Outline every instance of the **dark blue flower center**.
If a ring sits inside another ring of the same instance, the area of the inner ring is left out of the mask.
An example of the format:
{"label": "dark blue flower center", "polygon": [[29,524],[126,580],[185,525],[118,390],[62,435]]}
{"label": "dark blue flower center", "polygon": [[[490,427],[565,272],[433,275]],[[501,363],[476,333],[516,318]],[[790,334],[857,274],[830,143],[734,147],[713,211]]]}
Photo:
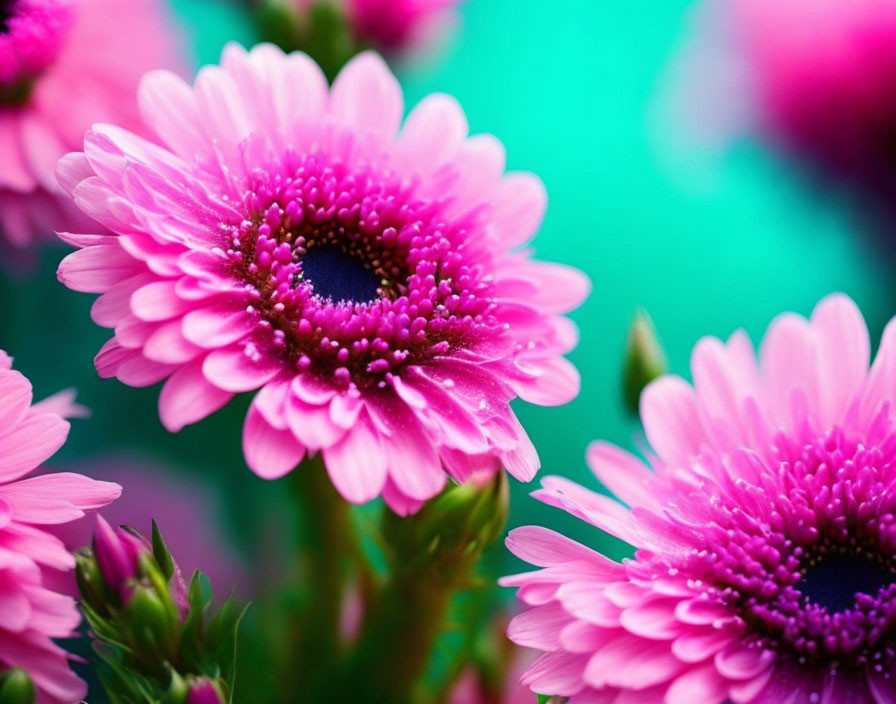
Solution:
{"label": "dark blue flower center", "polygon": [[831,613],[841,612],[854,607],[857,594],[876,595],[880,590],[896,581],[896,574],[889,568],[873,557],[861,555],[835,553],[823,555],[805,571],[803,578],[795,586],[812,602],[824,608]]}
{"label": "dark blue flower center", "polygon": [[303,280],[310,283],[316,296],[336,302],[344,301],[355,303],[362,303],[376,300],[380,295],[379,291],[381,283],[376,274],[362,262],[335,244],[311,248],[301,259],[302,275]]}

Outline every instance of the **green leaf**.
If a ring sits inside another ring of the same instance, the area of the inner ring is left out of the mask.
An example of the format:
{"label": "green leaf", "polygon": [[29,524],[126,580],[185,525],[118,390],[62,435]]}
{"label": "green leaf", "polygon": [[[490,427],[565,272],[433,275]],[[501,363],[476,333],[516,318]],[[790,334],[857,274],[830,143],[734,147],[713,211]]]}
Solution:
{"label": "green leaf", "polygon": [[175,571],[175,564],[155,520],[152,520],[152,546],[153,554],[166,580],[170,580]]}

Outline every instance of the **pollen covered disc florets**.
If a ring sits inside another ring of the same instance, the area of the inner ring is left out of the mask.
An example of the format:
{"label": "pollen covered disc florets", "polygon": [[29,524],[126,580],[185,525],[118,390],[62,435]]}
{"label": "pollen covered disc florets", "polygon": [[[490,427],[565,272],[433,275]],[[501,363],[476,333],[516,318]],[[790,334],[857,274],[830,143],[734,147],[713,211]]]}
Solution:
{"label": "pollen covered disc florets", "polygon": [[482,265],[471,265],[463,225],[440,220],[439,204],[415,200],[412,186],[393,174],[372,168],[351,170],[346,164],[316,156],[289,159],[286,177],[262,171],[244,197],[247,218],[238,224],[224,226],[229,237],[228,257],[232,274],[245,283],[252,309],[258,313],[258,343],[281,351],[285,364],[343,387],[387,386],[386,375],[474,345],[501,332]]}
{"label": "pollen covered disc florets", "polygon": [[504,174],[504,149],[492,136],[468,136],[465,116],[453,99],[439,94],[424,99],[403,122],[401,88],[380,58],[368,53],[355,58],[330,86],[309,57],[261,45],[248,53],[233,45],[225,50],[221,66],[202,70],[193,89],[166,72],[147,76],[139,95],[145,118],[165,147],[111,127],[98,125],[85,139],[84,153],[71,155],[60,164],[59,178],[81,208],[108,227],[113,235],[63,235],[81,249],[62,262],[59,278],[74,289],[102,293],[92,312],[97,323],[115,328],[115,336],[96,357],[99,372],[137,386],[167,379],[160,397],[160,416],[172,431],[212,413],[238,392],[258,390],[243,429],[247,463],[260,475],[274,478],[291,470],[308,453],[322,452],[334,484],[347,499],[362,502],[382,493],[395,511],[408,512],[441,489],[448,473],[461,480],[505,466],[519,478],[532,478],[538,458],[508,404],[516,396],[541,404],[566,403],[578,390],[578,374],[562,356],[574,346],[578,333],[563,315],[586,296],[589,282],[573,268],[533,261],[521,246],[537,231],[546,198],[539,180],[528,174]]}

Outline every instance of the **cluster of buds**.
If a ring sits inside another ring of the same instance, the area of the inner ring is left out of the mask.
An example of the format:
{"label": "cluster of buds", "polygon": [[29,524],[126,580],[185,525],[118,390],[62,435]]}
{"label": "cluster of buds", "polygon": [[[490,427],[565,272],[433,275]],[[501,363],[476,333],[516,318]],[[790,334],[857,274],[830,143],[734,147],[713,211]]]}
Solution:
{"label": "cluster of buds", "polygon": [[102,678],[105,686],[123,704],[228,704],[233,684],[233,664],[237,629],[242,613],[231,598],[216,613],[211,610],[211,590],[206,578],[197,570],[188,588],[155,523],[150,540],[131,527],[112,528],[101,516],[98,520],[92,548],[81,551],[76,557],[76,576],[82,599],[82,609],[94,640],[94,649],[103,662]]}

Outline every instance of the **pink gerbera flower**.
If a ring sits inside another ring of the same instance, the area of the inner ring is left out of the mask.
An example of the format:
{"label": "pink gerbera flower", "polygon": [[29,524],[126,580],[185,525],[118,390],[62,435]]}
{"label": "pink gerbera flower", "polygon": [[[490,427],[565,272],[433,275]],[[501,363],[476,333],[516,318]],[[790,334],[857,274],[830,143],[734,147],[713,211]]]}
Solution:
{"label": "pink gerbera flower", "polygon": [[668,375],[646,387],[640,411],[651,448],[649,465],[610,444],[594,443],[587,454],[594,472],[628,507],[558,477],[547,478],[536,495],[636,547],[635,558],[619,564],[552,531],[531,526],[512,532],[507,542],[513,553],[544,569],[505,579],[531,608],[512,622],[508,634],[516,642],[545,652],[523,678],[534,691],[570,697],[571,704],[622,702],[797,704],[884,704],[896,701],[896,463],[896,319],[889,324],[869,374],[869,336],[859,311],[849,299],[838,294],[821,301],[808,321],[794,314],[781,315],[768,329],[757,360],[745,333],[735,333],[726,344],[712,337],[700,341],[692,356],[693,385]]}
{"label": "pink gerbera flower", "polygon": [[520,479],[529,480],[539,467],[535,451],[508,404],[515,396],[544,405],[568,402],[579,390],[578,372],[561,356],[576,344],[577,331],[562,315],[586,296],[588,281],[571,267],[535,262],[521,246],[539,227],[545,206],[544,186],[532,174],[504,174],[504,150],[492,136],[467,137],[467,123],[456,101],[444,95],[431,95],[412,111],[401,130],[403,104],[400,86],[380,58],[368,52],[351,61],[329,89],[320,69],[303,54],[286,55],[267,44],[248,53],[233,44],[225,50],[221,66],[201,70],[193,90],[167,71],[149,74],[139,90],[144,117],[166,146],[158,146],[115,127],[99,126],[85,136],[84,152],[67,156],[60,164],[59,177],[78,205],[114,232],[110,235],[63,235],[79,249],[60,264],[59,279],[74,290],[103,293],[92,310],[95,321],[116,330],[96,359],[99,374],[139,387],[167,379],[160,396],[160,417],[172,432],[221,408],[235,393],[258,390],[244,426],[244,450],[251,469],[267,479],[286,474],[308,454],[322,453],[334,485],[351,502],[365,502],[382,493],[395,511],[409,512],[444,487],[446,470],[459,481],[503,466]]}
{"label": "pink gerbera flower", "polygon": [[80,618],[74,599],[49,589],[45,579],[45,569],[71,570],[75,560],[59,539],[47,532],[44,527],[68,522],[84,516],[84,511],[107,505],[119,495],[121,489],[116,484],[94,481],[78,474],[58,473],[21,479],[58,450],[67,437],[69,425],[55,410],[61,405],[57,399],[32,405],[31,384],[20,374],[12,370],[10,358],[0,351],[0,588],[0,669],[21,668],[28,672],[39,692],[38,702],[42,704],[72,704],[83,699],[87,686],[68,668],[68,654],[51,640],[72,636]]}
{"label": "pink gerbera flower", "polygon": [[177,38],[159,0],[7,0],[0,2],[0,198],[0,235],[15,246],[27,246],[35,235],[51,235],[53,230],[83,223],[87,219],[62,196],[55,177],[55,166],[61,156],[80,145],[85,130],[98,120],[109,120],[138,129],[136,90],[139,77],[150,68],[173,67],[179,64]]}

